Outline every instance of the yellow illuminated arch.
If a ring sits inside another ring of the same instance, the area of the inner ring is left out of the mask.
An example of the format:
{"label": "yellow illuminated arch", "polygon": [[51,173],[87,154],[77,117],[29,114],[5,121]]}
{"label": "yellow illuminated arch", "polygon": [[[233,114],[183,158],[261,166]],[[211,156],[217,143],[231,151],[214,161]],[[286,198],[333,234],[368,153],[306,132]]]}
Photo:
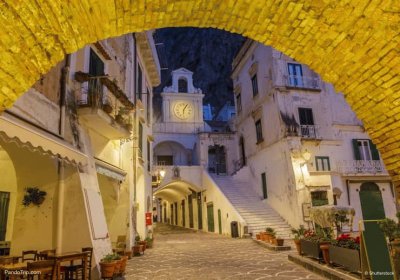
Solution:
{"label": "yellow illuminated arch", "polygon": [[0,56],[0,110],[9,107],[43,74],[64,57],[65,53],[72,53],[87,44],[103,39],[128,33],[173,26],[212,27],[238,33],[265,44],[270,45],[301,62],[307,64],[327,81],[333,83],[336,89],[345,93],[346,99],[358,116],[364,123],[367,130],[381,152],[387,166],[396,181],[400,181],[400,160],[398,155],[400,151],[400,122],[397,121],[400,109],[400,44],[399,28],[400,24],[400,2],[395,0],[346,1],[330,0],[284,0],[280,1],[258,0],[92,0],[45,0],[27,1],[4,0],[0,5]]}

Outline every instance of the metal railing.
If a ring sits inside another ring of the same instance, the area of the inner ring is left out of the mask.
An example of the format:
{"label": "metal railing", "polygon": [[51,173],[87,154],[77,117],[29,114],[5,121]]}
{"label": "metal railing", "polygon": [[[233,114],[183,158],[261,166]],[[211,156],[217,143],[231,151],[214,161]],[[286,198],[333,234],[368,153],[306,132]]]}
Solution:
{"label": "metal railing", "polygon": [[386,173],[386,170],[382,161],[378,160],[342,160],[344,161],[339,161],[337,162],[337,166],[338,172],[346,174],[369,174]]}
{"label": "metal railing", "polygon": [[87,82],[83,83],[82,84],[80,95],[78,98],[78,104],[81,106],[89,106],[93,108],[102,108],[105,103],[106,105],[108,95],[106,90],[100,80],[100,77],[92,77],[94,78],[90,78]]}
{"label": "metal railing", "polygon": [[320,83],[320,81],[319,77],[308,76],[296,75],[284,75],[285,85],[289,87],[303,88],[312,89],[319,89],[321,88]]}
{"label": "metal railing", "polygon": [[164,123],[154,123],[153,126],[153,132],[158,133],[174,132],[179,133],[195,133],[206,132],[210,132],[208,128],[205,123],[177,122],[166,122]]}
{"label": "metal railing", "polygon": [[316,139],[320,138],[319,135],[319,127],[315,125],[300,125],[300,128],[299,133],[302,138],[312,139]]}

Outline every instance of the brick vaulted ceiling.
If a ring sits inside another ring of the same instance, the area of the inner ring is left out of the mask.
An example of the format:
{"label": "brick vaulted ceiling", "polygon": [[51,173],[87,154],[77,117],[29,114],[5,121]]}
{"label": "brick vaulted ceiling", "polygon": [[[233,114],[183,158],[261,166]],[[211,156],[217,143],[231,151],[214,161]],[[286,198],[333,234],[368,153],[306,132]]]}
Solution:
{"label": "brick vaulted ceiling", "polygon": [[284,0],[277,1],[263,0],[83,0],[2,0],[0,4],[0,82],[0,110],[10,107],[38,78],[64,57],[65,53],[71,53],[95,41],[128,33],[166,27],[211,27],[237,33],[273,47],[301,62],[307,64],[327,81],[333,83],[336,89],[344,93],[348,102],[363,122],[369,134],[377,145],[394,180],[400,182],[400,82],[400,2],[396,0]]}

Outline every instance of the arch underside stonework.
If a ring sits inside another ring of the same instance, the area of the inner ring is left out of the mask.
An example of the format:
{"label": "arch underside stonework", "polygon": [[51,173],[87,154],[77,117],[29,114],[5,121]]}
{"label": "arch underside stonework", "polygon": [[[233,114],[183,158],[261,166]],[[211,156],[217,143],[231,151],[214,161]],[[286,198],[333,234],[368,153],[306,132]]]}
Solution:
{"label": "arch underside stonework", "polygon": [[307,64],[327,81],[333,83],[336,89],[344,93],[349,104],[363,122],[368,132],[378,147],[389,171],[395,181],[400,181],[400,124],[397,120],[400,112],[400,57],[399,52],[400,2],[394,0],[348,1],[329,0],[325,1],[305,0],[282,1],[248,0],[152,0],[141,1],[100,0],[85,0],[57,1],[51,0],[21,1],[5,0],[0,7],[0,41],[1,62],[0,67],[0,110],[7,108],[37,80],[68,53],[72,53],[87,44],[110,37],[157,28],[190,26],[195,27],[212,27],[234,32],[271,46],[301,62]]}

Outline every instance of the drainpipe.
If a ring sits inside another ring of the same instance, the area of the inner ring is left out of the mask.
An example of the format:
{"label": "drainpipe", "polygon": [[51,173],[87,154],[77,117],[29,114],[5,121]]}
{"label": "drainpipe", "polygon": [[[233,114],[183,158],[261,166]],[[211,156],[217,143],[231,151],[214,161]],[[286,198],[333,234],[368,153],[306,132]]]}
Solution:
{"label": "drainpipe", "polygon": [[[136,79],[137,65],[137,43],[135,33],[132,34],[134,41],[134,78],[135,76],[134,83],[134,102],[135,106],[133,114],[134,114],[133,119],[134,124],[133,125],[133,139],[132,141],[133,151],[133,200],[135,209],[134,210],[134,215],[132,215],[132,222],[134,221],[136,222],[131,224],[135,226],[135,228],[133,228],[134,232],[134,235],[138,234],[137,233],[137,213],[136,209],[137,205],[137,147],[136,149],[137,141],[137,107],[136,109],[137,101],[137,95],[136,91],[137,83]],[[132,237],[131,243],[133,241],[135,236]]]}
{"label": "drainpipe", "polygon": [[[58,193],[57,202],[57,214],[56,227],[55,246],[57,254],[62,252],[63,230],[64,207],[65,193],[65,164],[62,159],[58,156],[58,186],[57,195]],[[67,55],[65,59],[65,65],[62,70],[61,74],[60,83],[60,100],[59,104],[60,108],[59,131],[59,135],[64,139],[65,129],[66,106],[67,86],[67,77],[69,76],[70,62],[70,55]]]}

